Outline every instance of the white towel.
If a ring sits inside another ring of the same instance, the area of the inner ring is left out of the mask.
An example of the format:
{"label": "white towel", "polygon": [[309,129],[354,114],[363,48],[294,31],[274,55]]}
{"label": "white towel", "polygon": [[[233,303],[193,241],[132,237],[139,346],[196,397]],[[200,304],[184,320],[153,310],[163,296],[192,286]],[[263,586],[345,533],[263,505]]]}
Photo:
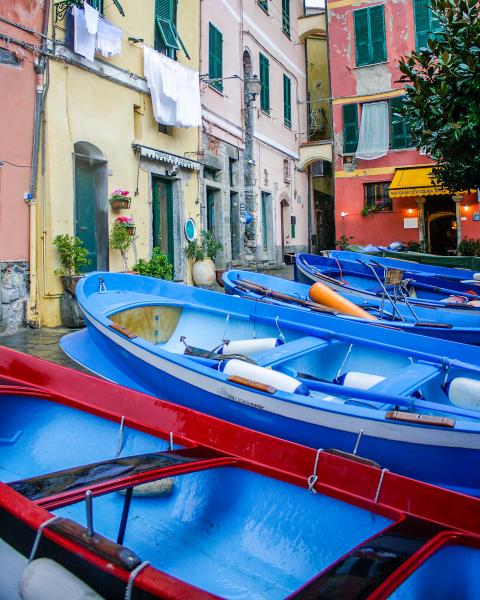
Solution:
{"label": "white towel", "polygon": [[96,43],[96,49],[101,52],[104,57],[110,57],[121,53],[121,48],[122,30],[116,27],[105,19],[101,18],[98,23],[98,27]]}
{"label": "white towel", "polygon": [[163,66],[159,53],[145,45],[144,48],[144,72],[150,91],[155,120],[160,123],[167,125],[175,125],[176,121],[176,103],[163,93],[163,78],[162,80]]}
{"label": "white towel", "polygon": [[84,6],[86,26],[88,31],[92,36],[97,34],[99,18],[99,12],[93,7],[86,2],[85,1]]}
{"label": "white towel", "polygon": [[74,27],[74,51],[90,61],[94,62],[96,35],[89,33],[85,18],[85,11],[75,6],[73,7]]}

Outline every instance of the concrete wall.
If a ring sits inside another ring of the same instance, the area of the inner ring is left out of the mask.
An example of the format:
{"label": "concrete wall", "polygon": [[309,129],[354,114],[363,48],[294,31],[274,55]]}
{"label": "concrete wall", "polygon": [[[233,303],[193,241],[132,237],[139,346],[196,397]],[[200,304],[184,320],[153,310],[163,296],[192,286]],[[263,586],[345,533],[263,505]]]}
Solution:
{"label": "concrete wall", "polygon": [[[265,54],[270,61],[270,113],[266,114],[259,109],[260,101],[256,99],[253,112],[254,135],[252,153],[254,162],[254,245],[249,253],[243,246],[240,262],[247,260],[255,264],[282,263],[281,200],[288,201],[288,206],[284,211],[285,231],[283,242],[286,251],[306,248],[308,244],[307,174],[297,170],[300,138],[306,127],[306,92],[305,49],[297,34],[297,19],[303,12],[303,1],[291,0],[291,39],[282,32],[281,2],[269,2],[269,16],[260,8],[255,0],[204,0],[202,4],[201,73],[208,73],[208,28],[210,22],[223,33],[223,93],[205,84],[202,93],[203,115],[203,162],[212,168],[228,169],[228,157],[239,156],[237,185],[240,205],[245,206],[243,172],[245,168],[244,150],[245,146],[243,67],[243,53],[247,50],[251,57],[253,74],[259,75],[259,53]],[[217,185],[222,202],[220,223],[216,233],[225,246],[219,260],[221,267],[232,263],[232,255],[230,244],[230,189],[228,173],[222,171],[218,175]],[[284,126],[283,103],[283,73],[291,79],[292,101],[292,129]],[[267,248],[263,248],[261,202],[262,192],[269,194]],[[284,182],[284,160],[289,160],[291,174],[290,181]],[[204,207],[205,188],[213,185],[206,180],[201,184],[200,197]],[[296,217],[295,238],[291,236],[290,217]],[[240,233],[243,245],[243,224]]]}
{"label": "concrete wall", "polygon": [[[192,159],[198,159],[199,131],[195,128],[172,128],[171,135],[161,133],[153,115],[151,101],[143,77],[143,50],[141,45],[128,42],[127,37],[142,37],[148,45],[153,45],[154,29],[154,0],[139,5],[135,0],[122,0],[126,15],[123,19],[113,4],[106,7],[106,17],[123,30],[122,55],[87,64],[71,52],[67,61],[51,59],[50,64],[50,84],[46,102],[44,172],[40,173],[37,228],[37,266],[39,282],[37,307],[39,323],[52,327],[60,322],[59,299],[62,290],[60,280],[53,272],[60,264],[52,241],[57,234],[74,233],[74,144],[85,141],[99,149],[106,164],[106,200],[113,190],[120,187],[129,190],[132,197],[132,209],[116,212],[108,205],[109,231],[118,215],[133,215],[136,226],[136,239],[127,255],[130,268],[138,258],[149,258],[152,247],[152,174],[164,177],[171,164],[139,156],[132,148],[133,143]],[[192,216],[199,225],[198,182],[197,171],[187,168],[177,168],[176,175],[172,178],[174,199],[175,265],[175,279],[190,280],[183,250],[186,245],[183,229],[184,220]],[[190,56],[189,61],[182,52],[178,54],[178,61],[197,71],[199,64],[199,2],[179,3],[177,23],[179,32]],[[122,270],[120,252],[109,249],[109,270]],[[59,22],[52,34],[63,40],[65,22]],[[109,79],[91,70],[101,67],[105,75],[109,66],[122,68],[108,71]],[[120,83],[126,70],[135,75],[127,78],[127,84]],[[108,245],[108,231],[104,243]]]}
{"label": "concrete wall", "polygon": [[[10,42],[0,39],[0,114],[2,134],[0,139],[0,328],[21,326],[24,321],[26,300],[28,293],[29,247],[29,208],[23,197],[30,189],[35,92],[34,56],[31,46],[40,44],[40,36],[3,21],[1,21],[1,33],[12,38]],[[0,0],[0,16],[33,31],[41,31],[43,18],[44,2],[39,0]]]}

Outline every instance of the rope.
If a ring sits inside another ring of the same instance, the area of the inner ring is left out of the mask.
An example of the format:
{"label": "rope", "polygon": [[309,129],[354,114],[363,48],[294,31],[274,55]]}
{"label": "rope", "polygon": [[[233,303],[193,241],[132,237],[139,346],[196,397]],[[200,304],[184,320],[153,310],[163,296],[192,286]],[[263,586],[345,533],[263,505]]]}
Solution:
{"label": "rope", "polygon": [[389,471],[389,469],[385,468],[383,468],[381,473],[379,481],[377,488],[376,494],[374,500],[375,504],[377,503],[379,498],[382,485],[385,473]]}
{"label": "rope", "polygon": [[125,592],[124,600],[131,600],[135,579],[140,572],[146,567],[150,565],[150,561],[144,561],[139,565],[130,573]]}
{"label": "rope", "polygon": [[317,493],[315,489],[314,488],[315,485],[318,480],[317,471],[320,453],[324,450],[321,448],[319,448],[316,453],[316,455],[313,472],[311,476],[308,477],[308,491],[313,494]]}
{"label": "rope", "polygon": [[29,563],[32,562],[37,552],[41,537],[44,529],[55,521],[59,519],[59,516],[55,516],[48,519],[40,525],[37,531],[36,537],[34,541],[28,561]]}
{"label": "rope", "polygon": [[339,279],[340,283],[345,284],[346,284],[346,282],[343,278],[343,275],[341,266],[339,261],[337,257],[333,257],[337,264],[339,270],[339,274],[340,278]]}

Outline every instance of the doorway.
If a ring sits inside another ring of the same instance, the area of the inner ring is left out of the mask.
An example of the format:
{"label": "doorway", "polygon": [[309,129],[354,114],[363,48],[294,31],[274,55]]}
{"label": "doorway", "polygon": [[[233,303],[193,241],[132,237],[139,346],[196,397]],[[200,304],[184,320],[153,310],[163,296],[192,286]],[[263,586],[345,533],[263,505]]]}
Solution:
{"label": "doorway", "polygon": [[446,255],[456,251],[457,243],[457,226],[455,208],[455,204],[450,196],[432,196],[427,198],[425,205],[426,233],[429,252],[433,254]]}
{"label": "doorway", "polygon": [[154,177],[152,182],[153,188],[153,208],[152,233],[153,247],[158,248],[167,255],[171,264],[174,265],[174,247],[173,224],[173,198],[172,181]]}
{"label": "doorway", "polygon": [[80,268],[81,273],[98,270],[108,270],[108,201],[107,194],[106,162],[99,149],[87,142],[79,142],[74,145],[74,235],[80,239],[87,250],[88,264]]}
{"label": "doorway", "polygon": [[335,247],[335,229],[334,204],[332,196],[321,191],[313,190],[315,225],[315,233],[312,239],[312,249],[315,254],[319,254],[320,251],[330,249]]}
{"label": "doorway", "polygon": [[215,235],[215,194],[216,190],[207,186],[206,191],[206,206],[207,228],[208,231]]}
{"label": "doorway", "polygon": [[289,234],[288,234],[290,222],[291,221],[289,213],[286,209],[290,206],[286,199],[282,199],[280,204],[281,230],[282,257],[282,260],[284,260],[285,248],[286,242],[286,238],[289,238]]}

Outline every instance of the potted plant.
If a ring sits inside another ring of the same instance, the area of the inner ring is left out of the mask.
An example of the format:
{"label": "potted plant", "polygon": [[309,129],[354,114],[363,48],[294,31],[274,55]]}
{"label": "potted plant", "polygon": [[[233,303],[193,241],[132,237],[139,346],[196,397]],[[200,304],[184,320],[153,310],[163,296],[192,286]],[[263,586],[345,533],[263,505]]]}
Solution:
{"label": "potted plant", "polygon": [[203,231],[201,234],[201,239],[189,242],[186,249],[187,258],[193,261],[192,271],[192,275],[195,285],[205,287],[212,287],[216,280],[216,271],[214,261],[216,256],[223,246],[215,237],[211,231]]}
{"label": "potted plant", "polygon": [[171,281],[173,278],[173,267],[169,260],[167,255],[158,247],[154,247],[152,251],[152,256],[150,260],[141,259],[133,266],[133,270],[138,274],[162,279]]}
{"label": "potted plant", "polygon": [[53,242],[59,254],[62,267],[54,271],[55,274],[60,276],[65,290],[74,295],[76,285],[81,276],[78,270],[89,263],[88,256],[88,252],[80,238],[67,234],[61,234],[54,238]]}
{"label": "potted plant", "polygon": [[136,229],[136,228],[133,217],[129,216],[120,216],[122,217],[117,217],[115,220],[115,225],[122,227],[127,231],[128,235],[133,236],[135,235]]}
{"label": "potted plant", "polygon": [[[130,232],[132,226],[129,224],[128,217],[120,217],[115,220],[109,239],[109,246],[113,249],[120,251],[123,269],[124,271],[128,270],[127,252],[131,245],[134,238]],[[128,220],[121,220],[126,219]]]}
{"label": "potted plant", "polygon": [[131,205],[131,198],[129,195],[129,191],[119,188],[114,190],[111,195],[109,200],[111,205],[112,209],[116,210],[123,209],[129,209]]}

